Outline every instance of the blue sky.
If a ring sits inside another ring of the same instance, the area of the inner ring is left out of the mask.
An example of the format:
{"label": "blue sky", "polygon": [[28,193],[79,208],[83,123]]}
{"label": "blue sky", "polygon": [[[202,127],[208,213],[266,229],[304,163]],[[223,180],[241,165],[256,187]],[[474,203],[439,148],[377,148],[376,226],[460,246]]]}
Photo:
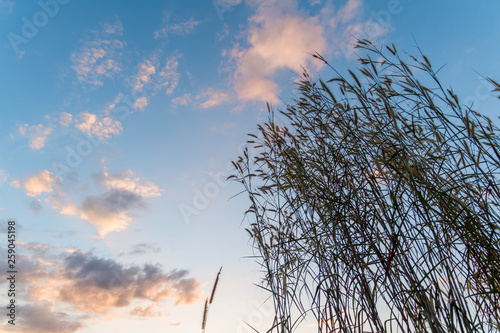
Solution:
{"label": "blue sky", "polygon": [[[500,79],[499,17],[500,3],[493,1],[420,2],[407,0],[363,1],[294,0],[270,1],[251,0],[159,1],[0,0],[0,149],[0,219],[2,223],[0,250],[6,254],[6,220],[16,219],[19,280],[16,301],[19,306],[15,329],[2,318],[1,330],[19,332],[186,332],[200,329],[203,304],[220,265],[224,269],[210,315],[206,332],[247,332],[243,320],[262,330],[272,321],[272,310],[263,302],[267,296],[254,286],[262,276],[258,265],[250,258],[252,251],[242,218],[249,204],[244,195],[233,197],[243,189],[223,180],[231,170],[229,162],[238,155],[248,133],[256,131],[257,123],[266,119],[266,101],[279,109],[293,97],[293,81],[304,67],[315,76],[329,77],[334,74],[310,56],[317,51],[342,73],[356,65],[352,44],[356,38],[369,38],[379,46],[394,43],[398,48],[416,54],[416,42],[437,69],[442,83],[453,88],[464,103],[498,120],[498,103],[481,75]],[[1,262],[2,275],[8,269]],[[2,290],[2,302],[9,302]]]}

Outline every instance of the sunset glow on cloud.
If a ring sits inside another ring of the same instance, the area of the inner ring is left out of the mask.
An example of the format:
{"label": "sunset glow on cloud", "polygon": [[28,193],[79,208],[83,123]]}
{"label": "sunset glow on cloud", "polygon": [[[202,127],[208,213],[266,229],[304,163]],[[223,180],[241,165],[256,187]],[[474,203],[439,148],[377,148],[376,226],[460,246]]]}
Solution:
{"label": "sunset glow on cloud", "polygon": [[175,270],[166,271],[158,264],[131,265],[125,266],[114,260],[97,257],[91,253],[86,253],[79,251],[66,251],[60,252],[46,245],[29,243],[20,246],[27,255],[22,257],[23,264],[18,267],[23,270],[22,284],[24,285],[22,295],[28,302],[21,307],[22,313],[29,314],[23,316],[21,327],[30,332],[74,332],[81,328],[92,317],[106,317],[123,308],[131,315],[143,317],[155,317],[163,313],[154,310],[165,300],[171,299],[176,304],[190,304],[200,297],[200,282],[188,276],[189,272],[185,270]]}
{"label": "sunset glow on cloud", "polygon": [[[7,221],[16,220],[16,310],[16,326],[9,325],[3,311],[0,331],[28,333],[189,332],[200,330],[204,303],[219,267],[223,267],[206,332],[246,333],[245,321],[263,332],[273,320],[273,313],[266,308],[267,294],[253,286],[260,282],[262,268],[254,262],[252,248],[246,233],[248,198],[236,182],[225,181],[234,169],[231,161],[241,154],[248,137],[268,115],[266,104],[282,110],[298,96],[295,82],[305,70],[315,79],[329,80],[336,72],[344,76],[357,66],[355,43],[360,37],[372,40],[380,49],[393,43],[400,49],[415,54],[418,46],[440,70],[439,78],[478,110],[498,119],[486,77],[500,78],[500,71],[497,18],[500,4],[492,1],[479,5],[464,1],[427,5],[408,0],[367,1],[361,0],[294,0],[126,1],[0,0],[0,32],[3,42],[0,52],[0,119],[2,154],[0,161],[0,254],[7,255]],[[10,282],[3,276],[0,284],[2,305],[11,301],[5,295]],[[0,262],[2,274],[8,271],[6,260]],[[328,64],[313,57],[316,52],[324,56]],[[296,333],[309,332],[301,326]]]}

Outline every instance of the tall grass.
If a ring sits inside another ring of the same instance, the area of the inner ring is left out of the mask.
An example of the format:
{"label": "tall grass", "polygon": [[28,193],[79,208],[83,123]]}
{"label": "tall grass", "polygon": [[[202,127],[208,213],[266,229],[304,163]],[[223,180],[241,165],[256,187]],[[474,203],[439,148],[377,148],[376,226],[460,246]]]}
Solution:
{"label": "tall grass", "polygon": [[202,319],[202,326],[201,324],[202,333],[204,333],[206,328],[206,325],[208,317],[208,313],[211,305],[214,299],[215,291],[216,291],[222,269],[222,266],[217,274],[211,293],[209,298],[208,296],[205,302],[203,314]]}
{"label": "tall grass", "polygon": [[[276,112],[269,108],[269,120],[259,127],[258,135],[251,134],[248,143],[258,150],[256,156],[250,156],[248,149],[234,162],[237,172],[228,178],[241,182],[252,203],[246,214],[252,216],[248,230],[260,257],[264,273],[263,286],[273,297],[276,315],[271,332],[292,332],[305,320],[313,319],[318,332],[477,332],[500,331],[500,181],[500,131],[490,119],[463,105],[455,94],[441,84],[429,60],[422,54],[404,57],[392,46],[380,51],[366,39],[358,43],[360,67],[346,78],[330,66],[335,76],[328,80],[313,80],[305,71],[298,86],[300,96],[278,114],[285,125],[278,125]],[[500,92],[500,85],[489,78],[495,92]],[[329,65],[321,55],[314,55],[319,59]]]}

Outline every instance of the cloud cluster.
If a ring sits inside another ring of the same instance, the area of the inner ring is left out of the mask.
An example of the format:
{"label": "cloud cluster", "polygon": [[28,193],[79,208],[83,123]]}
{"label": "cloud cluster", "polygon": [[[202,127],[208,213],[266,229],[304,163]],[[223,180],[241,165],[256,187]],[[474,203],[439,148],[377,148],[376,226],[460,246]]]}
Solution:
{"label": "cloud cluster", "polygon": [[98,229],[100,235],[103,236],[110,232],[124,230],[132,219],[131,215],[134,210],[146,207],[146,200],[152,198],[161,196],[161,191],[157,186],[150,182],[144,182],[133,174],[130,170],[116,172],[111,175],[106,171],[97,174],[93,176],[94,180],[100,185],[108,189],[100,195],[90,195],[85,198],[79,206],[72,204],[58,206],[61,214],[78,216],[80,218],[87,221],[93,225]]}
{"label": "cloud cluster", "polygon": [[176,56],[173,56],[166,59],[163,66],[160,65],[160,61],[155,57],[146,60],[139,64],[138,72],[133,79],[132,86],[136,95],[141,94],[143,95],[139,97],[136,97],[133,105],[134,110],[144,110],[148,104],[151,97],[156,95],[158,92],[163,91],[169,96],[177,86],[181,75],[178,72],[178,60]]}
{"label": "cloud cluster", "polygon": [[122,34],[122,26],[120,22],[112,24],[106,24],[101,31],[95,33],[96,36],[92,40],[85,42],[83,46],[76,52],[71,55],[71,60],[78,79],[81,82],[90,84],[95,86],[99,86],[103,84],[103,79],[111,77],[121,70],[120,64],[117,58],[119,55],[119,50],[123,48],[124,44],[121,40]]}
{"label": "cloud cluster", "polygon": [[96,227],[100,235],[103,236],[110,232],[124,230],[132,219],[132,215],[135,210],[147,208],[147,199],[161,196],[161,190],[154,184],[136,177],[132,171],[127,169],[109,174],[107,170],[93,175],[94,181],[101,187],[107,189],[103,193],[96,195],[85,195],[80,204],[74,203],[66,193],[58,178],[51,172],[44,170],[23,180],[15,180],[11,182],[12,186],[23,189],[28,197],[33,198],[32,209],[36,211],[41,211],[40,195],[46,196],[45,201],[50,203],[52,208],[58,210],[60,214],[78,217],[83,220],[87,221]]}
{"label": "cloud cluster", "polygon": [[65,258],[61,273],[67,281],[59,290],[59,300],[72,304],[76,309],[86,312],[99,313],[115,307],[126,307],[135,299],[140,299],[157,302],[170,297],[175,299],[176,304],[190,303],[197,299],[199,284],[197,280],[187,277],[189,271],[183,270],[175,270],[168,273],[164,272],[160,265],[145,264],[141,267],[137,266],[125,267],[114,260],[99,258],[91,254],[76,251]]}
{"label": "cloud cluster", "polygon": [[137,91],[141,91],[144,86],[144,83],[150,83],[151,79],[151,76],[156,73],[156,68],[153,64],[151,60],[145,60],[145,61],[139,64],[139,68],[136,77],[134,85],[134,89]]}
{"label": "cloud cluster", "polygon": [[99,117],[98,115],[85,112],[80,114],[80,120],[75,123],[75,127],[79,130],[87,134],[97,138],[103,141],[110,138],[114,135],[119,135],[123,130],[122,126],[120,122],[109,117]]}
{"label": "cloud cluster", "polygon": [[[99,257],[91,253],[68,249],[59,251],[42,244],[31,244],[19,243],[23,254],[18,267],[24,273],[20,277],[18,298],[23,300],[20,309],[19,322],[20,332],[41,333],[72,333],[84,327],[87,319],[127,312],[130,316],[153,317],[163,314],[157,310],[165,300],[172,300],[176,305],[192,303],[200,297],[201,285],[195,278],[189,277],[188,270],[176,269],[166,272],[160,264],[125,265],[115,260]],[[1,280],[0,285],[6,283]]]}

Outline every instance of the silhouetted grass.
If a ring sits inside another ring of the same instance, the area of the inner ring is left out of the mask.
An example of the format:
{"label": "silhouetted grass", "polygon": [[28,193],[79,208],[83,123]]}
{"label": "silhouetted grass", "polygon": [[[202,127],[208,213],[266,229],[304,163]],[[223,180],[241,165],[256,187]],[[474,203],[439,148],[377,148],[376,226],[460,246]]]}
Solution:
{"label": "silhouetted grass", "polygon": [[[250,156],[247,148],[234,164],[237,172],[229,178],[242,183],[252,203],[246,214],[255,216],[248,230],[260,255],[265,276],[262,287],[272,293],[276,314],[274,325],[269,331],[291,332],[306,318],[315,318],[318,332],[472,332],[500,330],[500,181],[500,132],[490,119],[463,105],[455,94],[440,83],[429,60],[423,54],[404,60],[394,45],[380,51],[367,40],[361,40],[357,48],[366,54],[359,58],[359,72],[349,71],[348,79],[331,67],[336,76],[329,80],[313,80],[305,71],[298,87],[300,96],[280,113],[284,125],[277,124],[275,111],[269,108],[269,121],[259,126],[259,135],[250,134],[248,144],[257,149],[257,156]],[[500,84],[489,78],[496,92],[500,92]],[[315,57],[327,63],[318,53]]]}
{"label": "silhouetted grass", "polygon": [[206,324],[208,316],[208,312],[213,301],[215,293],[218,284],[219,278],[222,270],[222,266],[217,274],[216,279],[213,286],[210,297],[206,299],[202,318],[202,324],[201,329],[202,327],[202,332],[205,332]]}

